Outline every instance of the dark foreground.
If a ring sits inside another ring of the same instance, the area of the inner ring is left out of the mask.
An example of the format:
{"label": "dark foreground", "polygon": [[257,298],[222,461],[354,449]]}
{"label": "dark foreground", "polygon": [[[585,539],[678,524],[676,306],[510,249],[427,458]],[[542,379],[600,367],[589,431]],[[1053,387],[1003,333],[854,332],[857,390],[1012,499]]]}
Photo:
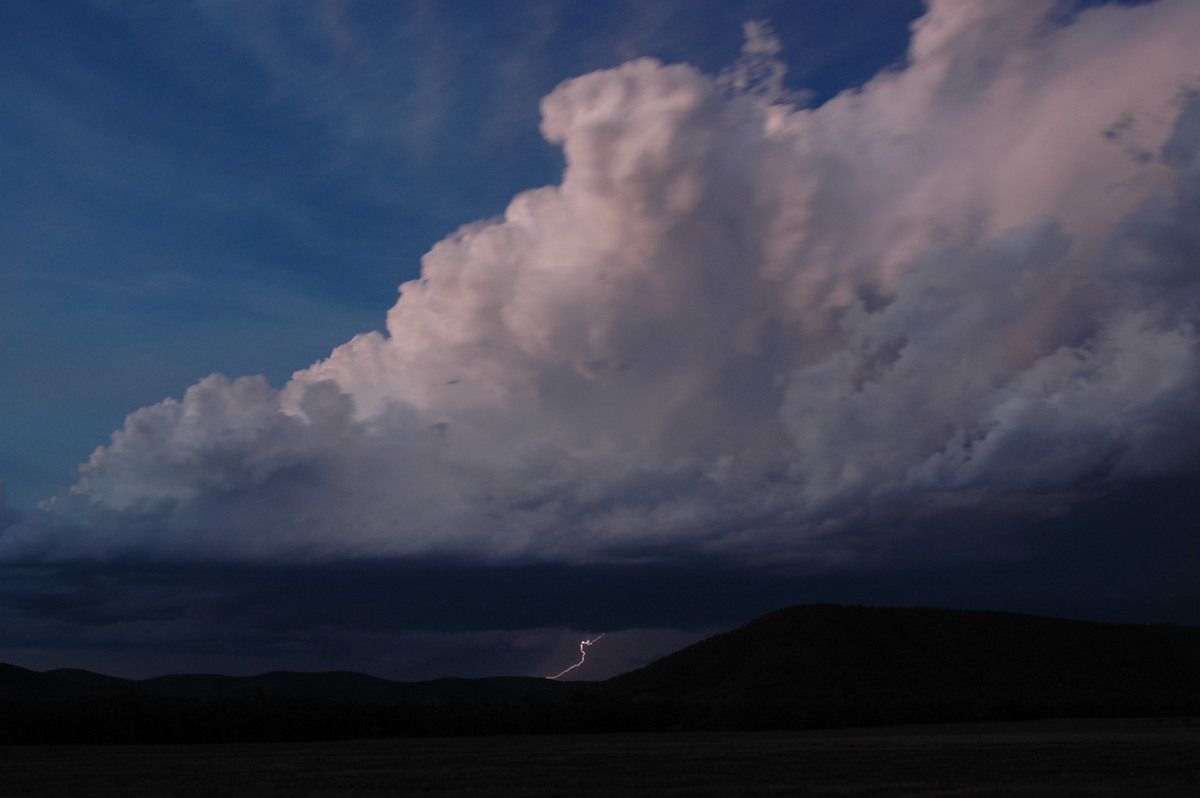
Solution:
{"label": "dark foreground", "polygon": [[729,796],[787,795],[792,796],[1191,796],[1200,795],[1200,723],[1186,726],[1181,719],[1123,719],[756,734],[608,735],[382,740],[321,743],[153,746],[20,746],[0,748],[0,776],[5,796],[600,796],[623,795]]}

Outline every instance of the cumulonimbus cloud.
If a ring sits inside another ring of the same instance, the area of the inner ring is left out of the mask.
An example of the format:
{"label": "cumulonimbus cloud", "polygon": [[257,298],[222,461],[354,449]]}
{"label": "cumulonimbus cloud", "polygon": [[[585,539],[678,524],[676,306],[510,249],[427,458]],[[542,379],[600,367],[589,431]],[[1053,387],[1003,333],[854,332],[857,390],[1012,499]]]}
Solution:
{"label": "cumulonimbus cloud", "polygon": [[1092,480],[1134,479],[1179,471],[1196,463],[1200,305],[1200,6],[1187,0],[1088,9],[1066,24],[1052,18],[1053,0],[933,0],[915,27],[907,63],[813,109],[782,104],[769,31],[756,25],[745,55],[770,86],[645,59],[567,81],[542,101],[542,131],[567,157],[562,183],[515,196],[502,217],[465,226],[425,255],[421,279],[405,284],[382,332],[359,335],[276,390],[257,377],[208,376],[184,395],[137,411],[83,467],[80,481],[0,537],[6,558],[150,557],[287,558],[455,553],[479,557],[578,561],[631,556],[668,546],[699,551],[764,546],[781,553],[813,550],[812,535],[864,504],[938,495],[980,502]]}

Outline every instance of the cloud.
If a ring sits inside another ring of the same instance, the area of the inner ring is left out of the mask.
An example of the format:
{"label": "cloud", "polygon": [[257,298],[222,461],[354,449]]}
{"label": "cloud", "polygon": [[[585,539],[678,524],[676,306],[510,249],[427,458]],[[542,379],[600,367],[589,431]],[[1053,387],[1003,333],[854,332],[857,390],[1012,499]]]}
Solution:
{"label": "cloud", "polygon": [[[502,217],[465,226],[425,255],[420,279],[404,284],[384,331],[359,335],[276,390],[260,378],[209,376],[177,399],[141,409],[82,468],[80,482],[5,531],[0,550],[9,560],[147,557],[260,561],[443,554],[493,560],[581,562],[654,558],[669,550],[822,558],[858,545],[835,531],[868,507],[1013,501],[1087,480],[1093,485],[1180,473],[1196,464],[1198,244],[1200,9],[1184,0],[1087,9],[1066,25],[1052,21],[1053,1],[939,2],[916,24],[907,64],[812,109],[778,104],[776,93],[645,58],[566,81],[542,101],[542,131],[567,157],[562,182],[515,196]],[[754,26],[745,53],[771,88],[782,74],[769,32]]]}
{"label": "cloud", "polygon": [[1096,620],[1196,624],[1200,619],[1200,589],[1194,575],[1200,541],[1192,532],[1200,503],[1194,477],[1116,487],[1102,496],[1072,502],[1038,524],[965,505],[931,514],[887,515],[883,508],[844,527],[826,544],[884,551],[884,557],[843,561],[836,570],[816,563],[742,567],[725,559],[691,557],[685,550],[659,563],[565,564],[474,564],[448,558],[341,560],[306,564],[134,562],[5,565],[0,571],[0,660],[37,668],[86,667],[114,674],[145,677],[172,672],[258,673],[280,669],[351,669],[402,679],[511,674],[545,676],[577,660],[579,641],[606,630],[605,646],[592,649],[585,678],[600,678],[638,665],[709,634],[729,629],[779,607],[815,601],[1011,610]]}

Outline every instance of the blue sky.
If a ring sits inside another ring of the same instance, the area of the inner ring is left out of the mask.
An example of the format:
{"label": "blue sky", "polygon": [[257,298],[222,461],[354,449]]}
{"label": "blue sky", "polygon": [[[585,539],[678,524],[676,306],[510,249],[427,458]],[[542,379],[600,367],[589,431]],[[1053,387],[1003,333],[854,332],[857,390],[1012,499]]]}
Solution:
{"label": "blue sky", "polygon": [[610,659],[580,677],[604,676],[784,604],[819,600],[991,607],[1109,619],[1200,622],[1187,574],[1198,561],[1191,516],[1200,442],[1196,183],[1198,59],[1184,43],[1198,15],[1182,0],[1145,3],[787,1],[399,3],[344,0],[149,3],[101,1],[6,4],[0,109],[0,355],[1,605],[0,660],[141,674],[194,669],[355,668],[400,678],[562,670],[583,636],[604,632]]}
{"label": "blue sky", "polygon": [[4,234],[5,362],[11,376],[3,395],[4,435],[0,469],[11,500],[27,506],[73,480],[75,467],[135,409],[181,393],[207,373],[263,374],[276,386],[356,333],[380,328],[399,284],[418,275],[420,256],[459,225],[496,215],[521,190],[557,182],[562,156],[538,134],[538,101],[562,80],[644,55],[693,63],[713,74],[736,59],[746,19],[771,18],[786,38],[794,87],[831,94],[901,57],[918,3],[811,3],[789,13],[787,3],[213,3],[47,3],[10,5],[1,12],[11,36],[4,54]]}

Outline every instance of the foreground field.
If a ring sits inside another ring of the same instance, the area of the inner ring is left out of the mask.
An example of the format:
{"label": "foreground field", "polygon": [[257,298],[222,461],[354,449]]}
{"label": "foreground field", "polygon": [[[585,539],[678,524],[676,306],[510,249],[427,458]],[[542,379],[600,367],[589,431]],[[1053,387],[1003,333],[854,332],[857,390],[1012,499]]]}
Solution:
{"label": "foreground field", "polygon": [[1200,796],[1200,726],[1173,720],[1063,721],[776,734],[711,734],[506,737],[261,745],[0,747],[0,775],[5,796],[479,796],[600,796],[625,795],[722,796],[788,795],[793,796]]}

